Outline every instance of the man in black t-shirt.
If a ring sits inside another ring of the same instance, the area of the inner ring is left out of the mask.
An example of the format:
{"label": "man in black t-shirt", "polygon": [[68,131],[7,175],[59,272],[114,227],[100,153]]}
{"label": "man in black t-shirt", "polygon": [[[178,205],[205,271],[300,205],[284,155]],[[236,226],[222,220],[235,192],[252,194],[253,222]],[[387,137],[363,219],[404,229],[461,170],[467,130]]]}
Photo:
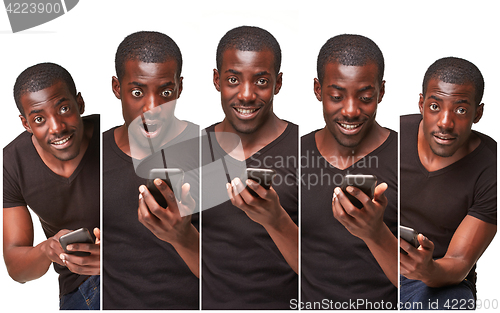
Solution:
{"label": "man in black t-shirt", "polygon": [[[104,230],[103,271],[105,282],[103,286],[103,309],[190,309],[195,310],[199,308],[199,249],[198,214],[192,214],[197,209],[199,153],[199,127],[189,122],[179,120],[174,114],[176,103],[183,89],[181,73],[182,57],[179,47],[171,38],[162,33],[141,31],[127,36],[120,44],[116,53],[115,64],[117,76],[112,78],[113,93],[121,101],[124,124],[106,131],[103,136],[103,226]],[[165,181],[157,178],[154,182],[166,204],[159,204],[145,185],[151,169],[182,169],[185,175],[180,193],[174,194]]]}
{"label": "man in black t-shirt", "polygon": [[[100,136],[98,116],[81,117],[84,111],[84,102],[81,94],[77,92],[72,76],[61,66],[51,63],[41,63],[28,68],[19,75],[14,86],[14,97],[20,113],[21,121],[26,131],[4,148],[4,202],[3,219],[4,257],[10,277],[22,283],[42,277],[52,264],[59,275],[60,309],[100,309],[100,233],[99,228],[100,207],[99,158]],[[90,252],[86,257],[64,252],[59,241],[60,236],[83,227],[93,231],[95,244],[77,243],[66,246],[69,251]],[[33,247],[33,226],[28,207],[38,215],[47,239]]]}
{"label": "man in black t-shirt", "polygon": [[[300,307],[306,309],[397,309],[397,133],[381,126],[375,120],[378,105],[382,100],[385,90],[383,55],[377,45],[368,38],[358,35],[340,35],[329,39],[322,47],[318,56],[318,78],[314,78],[314,91],[318,100],[322,102],[326,126],[302,137],[301,245],[302,295]],[[355,187],[347,187],[347,191],[361,202],[362,208],[355,207],[340,188],[343,176],[348,174],[376,175],[378,183],[372,199]]]}
{"label": "man in black t-shirt", "polygon": [[[208,128],[202,142],[203,178],[202,247],[202,309],[290,309],[290,300],[298,297],[298,272],[297,183],[298,127],[277,117],[273,111],[273,97],[280,91],[283,73],[279,72],[281,61],[281,50],[277,41],[269,32],[257,27],[242,26],[229,31],[220,41],[217,50],[217,67],[214,71],[213,81],[216,89],[221,93],[221,101],[225,117],[223,121]],[[268,190],[251,180],[240,179],[246,167],[253,167],[274,169],[277,173],[272,186]],[[221,171],[214,173],[208,171],[217,164],[221,164]],[[216,174],[220,174],[227,181],[215,181]]]}
{"label": "man in black t-shirt", "polygon": [[401,300],[403,308],[444,309],[456,307],[475,309],[475,264],[496,234],[496,142],[488,136],[471,130],[472,124],[478,122],[482,116],[484,106],[481,102],[484,88],[483,78],[478,68],[468,60],[452,57],[436,60],[428,69],[424,77],[423,88],[419,102],[420,115],[404,116],[401,120],[401,224],[418,230],[418,249],[401,239],[401,248],[407,252],[400,255],[401,285]]}

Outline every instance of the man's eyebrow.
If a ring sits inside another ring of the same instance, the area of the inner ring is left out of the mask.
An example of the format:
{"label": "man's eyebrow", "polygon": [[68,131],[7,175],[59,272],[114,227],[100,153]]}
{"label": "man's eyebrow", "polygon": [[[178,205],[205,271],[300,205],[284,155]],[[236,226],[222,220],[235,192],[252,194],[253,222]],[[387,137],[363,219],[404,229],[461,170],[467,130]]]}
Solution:
{"label": "man's eyebrow", "polygon": [[242,74],[242,73],[233,69],[230,69],[226,70],[226,73],[229,72],[236,75]]}
{"label": "man's eyebrow", "polygon": [[136,86],[141,87],[147,86],[144,84],[139,82],[133,81],[128,83],[130,84],[128,85],[132,85]]}
{"label": "man's eyebrow", "polygon": [[327,88],[332,88],[343,91],[343,90],[347,90],[346,89],[337,85],[333,84],[329,85],[328,84]]}
{"label": "man's eyebrow", "polygon": [[357,91],[359,92],[363,92],[367,90],[370,90],[375,88],[374,86],[368,85],[369,86],[362,87],[362,88]]}
{"label": "man's eyebrow", "polygon": [[470,102],[466,99],[462,99],[455,101],[455,104],[465,104],[463,103],[468,104],[470,105]]}
{"label": "man's eyebrow", "polygon": [[428,97],[437,101],[441,101],[443,100],[435,95],[432,95]]}
{"label": "man's eyebrow", "polygon": [[[68,98],[62,97],[53,105],[53,107],[57,107],[58,106],[62,103],[69,100]],[[33,109],[29,112],[28,116],[33,115],[31,114],[36,114],[40,113],[44,111],[43,109]],[[36,108],[36,105],[35,106]]]}
{"label": "man's eyebrow", "polygon": [[160,88],[158,89],[164,89],[162,88],[168,87],[174,85],[174,82],[170,81],[165,83],[164,83],[158,87]]}
{"label": "man's eyebrow", "polygon": [[253,75],[256,76],[258,76],[269,75],[271,74],[267,71],[263,71],[259,72]]}

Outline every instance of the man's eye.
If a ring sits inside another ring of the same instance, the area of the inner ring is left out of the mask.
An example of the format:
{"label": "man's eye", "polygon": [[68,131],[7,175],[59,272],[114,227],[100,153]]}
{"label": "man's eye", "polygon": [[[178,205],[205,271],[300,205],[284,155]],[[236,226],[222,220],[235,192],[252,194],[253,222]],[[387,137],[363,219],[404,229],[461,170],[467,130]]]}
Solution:
{"label": "man's eye", "polygon": [[236,84],[238,82],[237,78],[233,77],[229,77],[228,80],[229,83],[232,84]]}
{"label": "man's eye", "polygon": [[465,108],[459,107],[461,108],[457,108],[456,111],[457,113],[462,115],[467,113],[467,110]]}
{"label": "man's eye", "polygon": [[261,78],[263,79],[259,79],[257,82],[257,85],[266,85],[268,82],[268,80]]}
{"label": "man's eye", "polygon": [[331,100],[335,102],[340,102],[342,99],[342,97],[340,96],[330,96]]}
{"label": "man's eye", "polygon": [[170,97],[172,94],[173,93],[172,90],[165,90],[162,92],[162,96],[165,97]]}
{"label": "man's eye", "polygon": [[440,108],[439,107],[437,104],[433,103],[429,105],[430,110],[432,111],[436,111]]}
{"label": "man's eye", "polygon": [[371,102],[373,98],[374,97],[361,97],[360,99],[364,102]]}
{"label": "man's eye", "polygon": [[60,108],[60,112],[63,113],[65,113],[69,111],[70,110],[69,106],[63,106]]}
{"label": "man's eye", "polygon": [[132,95],[135,97],[141,97],[143,94],[144,93],[140,90],[136,90],[138,89],[132,91]]}
{"label": "man's eye", "polygon": [[38,124],[43,122],[44,121],[43,117],[35,117],[34,120],[35,123],[39,123]]}

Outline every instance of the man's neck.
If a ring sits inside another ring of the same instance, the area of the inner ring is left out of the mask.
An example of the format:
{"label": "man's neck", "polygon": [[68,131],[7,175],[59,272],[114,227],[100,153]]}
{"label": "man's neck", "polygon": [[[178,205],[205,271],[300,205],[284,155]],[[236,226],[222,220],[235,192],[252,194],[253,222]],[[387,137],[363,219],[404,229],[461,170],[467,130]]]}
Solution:
{"label": "man's neck", "polygon": [[40,147],[36,141],[33,135],[32,137],[32,141],[34,145],[37,152],[44,163],[48,168],[56,174],[60,176],[65,178],[69,178],[73,173],[76,169],[80,163],[88,147],[92,137],[94,128],[94,124],[92,122],[84,120],[84,133],[80,148],[79,154],[74,158],[70,160],[64,161],[60,160],[56,158],[51,154],[47,152]]}
{"label": "man's neck", "polygon": [[[216,137],[221,148],[234,158],[241,161],[245,160],[272,142],[282,134],[287,127],[288,123],[280,119],[273,113],[271,117],[258,129],[251,133],[242,133],[235,130],[229,122],[225,119],[220,123],[215,126]],[[242,151],[238,149],[234,149],[234,140],[228,139],[228,137],[223,135],[223,133],[232,133],[238,136],[242,146]]]}
{"label": "man's neck", "polygon": [[315,139],[317,147],[320,153],[330,164],[336,168],[343,170],[349,167],[382,145],[387,139],[389,137],[390,131],[382,127],[378,123],[374,123],[368,135],[357,145],[353,147],[347,147],[340,144],[326,127],[326,126],[315,134]]}
{"label": "man's neck", "polygon": [[436,155],[431,149],[429,143],[425,137],[423,130],[422,120],[419,125],[418,132],[418,142],[417,146],[418,152],[418,156],[421,163],[428,172],[434,172],[444,168],[458,161],[466,156],[476,149],[480,144],[481,140],[477,135],[472,132],[469,137],[466,143],[455,152],[452,156],[448,157],[444,157]]}

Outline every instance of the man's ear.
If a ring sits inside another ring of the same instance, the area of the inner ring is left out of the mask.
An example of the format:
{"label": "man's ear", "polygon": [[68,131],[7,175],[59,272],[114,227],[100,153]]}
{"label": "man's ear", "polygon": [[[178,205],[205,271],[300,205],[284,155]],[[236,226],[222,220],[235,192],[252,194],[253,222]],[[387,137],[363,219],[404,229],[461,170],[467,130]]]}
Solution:
{"label": "man's ear", "polygon": [[121,99],[121,94],[120,83],[117,77],[113,76],[112,79],[112,88],[113,92],[117,99]]}
{"label": "man's ear", "polygon": [[484,110],[484,103],[482,103],[476,108],[475,117],[472,123],[478,123],[481,118],[483,114]]}
{"label": "man's ear", "polygon": [[80,91],[77,95],[76,99],[79,110],[80,115],[84,113],[85,109],[85,105],[83,97],[82,98]]}
{"label": "man's ear", "polygon": [[314,93],[318,101],[322,102],[322,88],[320,83],[318,79],[316,78],[314,78]]}
{"label": "man's ear", "polygon": [[419,95],[419,102],[418,104],[420,113],[421,113],[422,116],[423,114],[424,98],[423,94],[421,92]]}
{"label": "man's ear", "polygon": [[385,80],[383,80],[380,87],[379,96],[377,100],[377,103],[380,103],[382,101],[383,97],[385,94]]}
{"label": "man's ear", "polygon": [[28,133],[33,133],[29,124],[27,120],[23,115],[19,115],[19,116],[21,120],[22,124],[26,131],[30,132]]}
{"label": "man's ear", "polygon": [[183,76],[179,77],[179,81],[178,94],[177,98],[180,97],[181,94],[183,89],[183,77],[181,77]]}
{"label": "man's ear", "polygon": [[277,77],[276,80],[276,87],[275,85],[274,95],[277,95],[279,92],[282,86],[282,78],[283,74],[284,73],[280,72]]}
{"label": "man's ear", "polygon": [[215,70],[214,68],[213,73],[213,82],[216,89],[216,90],[220,92],[221,91],[220,86],[220,79],[219,74],[216,68]]}

